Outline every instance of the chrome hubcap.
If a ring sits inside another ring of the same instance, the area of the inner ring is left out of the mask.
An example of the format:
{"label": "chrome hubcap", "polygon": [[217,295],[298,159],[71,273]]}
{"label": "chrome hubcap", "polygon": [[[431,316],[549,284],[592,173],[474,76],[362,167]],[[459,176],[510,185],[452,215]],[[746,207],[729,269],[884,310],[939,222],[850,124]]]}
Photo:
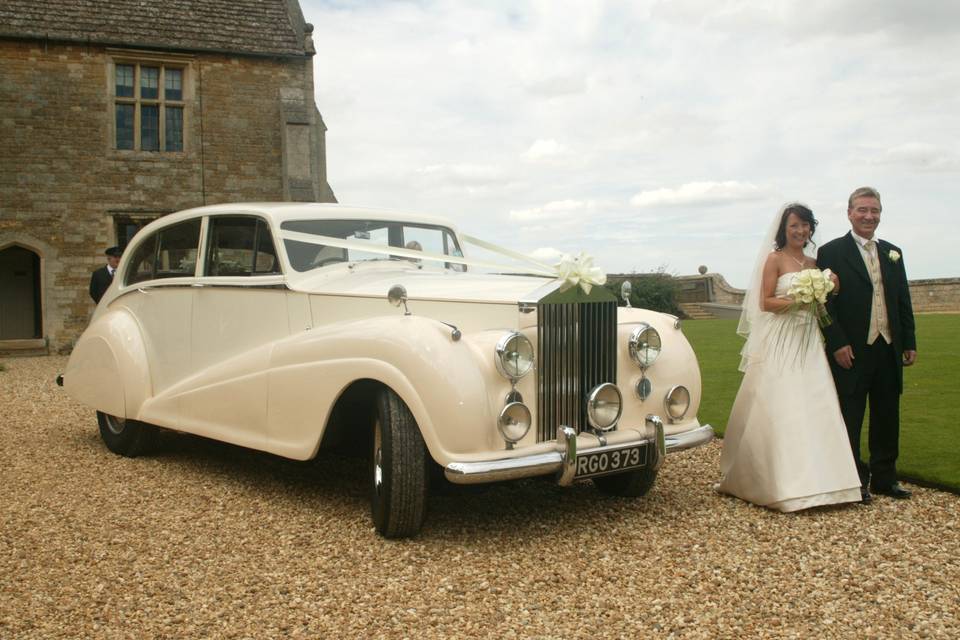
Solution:
{"label": "chrome hubcap", "polygon": [[375,425],[373,462],[374,470],[374,488],[378,496],[381,492],[383,476],[382,463],[382,449],[381,428],[378,420]]}
{"label": "chrome hubcap", "polygon": [[106,422],[108,430],[115,435],[119,435],[124,431],[126,422],[125,419],[110,415],[106,415]]}

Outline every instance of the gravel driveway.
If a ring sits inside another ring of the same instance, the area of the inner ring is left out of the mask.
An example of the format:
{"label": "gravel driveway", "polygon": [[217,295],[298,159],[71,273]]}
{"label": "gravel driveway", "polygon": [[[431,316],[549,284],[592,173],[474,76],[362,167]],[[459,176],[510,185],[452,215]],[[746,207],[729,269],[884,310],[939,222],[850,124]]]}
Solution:
{"label": "gravel driveway", "polygon": [[872,506],[852,505],[790,515],[775,513],[714,493],[720,445],[670,456],[651,495],[639,500],[606,498],[585,482],[565,490],[540,480],[430,496],[428,521],[417,540],[386,541],[375,535],[369,520],[363,461],[323,454],[318,464],[298,463],[185,435],[167,434],[158,455],[130,460],[109,453],[100,441],[93,412],[69,399],[52,381],[66,363],[64,357],[7,359],[0,375],[0,528],[0,638],[199,638],[455,638],[758,637],[955,638],[960,636],[960,497],[917,487],[910,502],[877,498]]}

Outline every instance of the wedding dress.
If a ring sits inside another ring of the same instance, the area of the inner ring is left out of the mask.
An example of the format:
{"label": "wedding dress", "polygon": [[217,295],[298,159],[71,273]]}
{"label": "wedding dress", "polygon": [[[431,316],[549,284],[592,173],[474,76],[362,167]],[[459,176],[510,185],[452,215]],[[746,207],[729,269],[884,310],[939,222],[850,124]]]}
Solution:
{"label": "wedding dress", "polygon": [[[764,313],[763,322],[756,322],[744,351],[744,376],[733,406],[724,439],[720,465],[722,477],[718,490],[784,513],[812,507],[860,500],[860,483],[816,319],[808,310],[792,310],[785,313]],[[785,296],[796,273],[785,273],[777,279],[776,296]]]}

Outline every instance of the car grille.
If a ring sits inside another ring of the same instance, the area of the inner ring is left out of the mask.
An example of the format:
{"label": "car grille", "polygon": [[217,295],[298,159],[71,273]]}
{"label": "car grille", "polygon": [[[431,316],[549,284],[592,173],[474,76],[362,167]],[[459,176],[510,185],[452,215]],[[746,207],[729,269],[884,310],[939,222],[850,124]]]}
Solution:
{"label": "car grille", "polygon": [[613,301],[568,303],[541,303],[537,305],[538,317],[538,441],[554,440],[559,425],[572,427],[578,432],[588,428],[586,405],[586,399],[593,388],[604,382],[616,383],[616,349],[617,303]]}

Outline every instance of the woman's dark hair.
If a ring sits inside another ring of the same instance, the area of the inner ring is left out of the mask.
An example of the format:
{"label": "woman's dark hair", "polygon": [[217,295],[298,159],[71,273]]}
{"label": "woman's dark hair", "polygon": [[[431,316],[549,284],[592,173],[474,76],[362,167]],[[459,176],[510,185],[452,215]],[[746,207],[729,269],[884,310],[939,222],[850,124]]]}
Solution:
{"label": "woman's dark hair", "polygon": [[[786,206],[781,218],[780,224],[775,237],[775,246],[778,251],[786,245],[786,228],[787,220],[790,214],[794,214],[803,221],[809,224],[810,228],[810,237],[812,237],[815,231],[817,225],[817,221],[814,217],[812,211],[804,205],[797,203]],[[808,243],[803,246],[806,247]]]}

